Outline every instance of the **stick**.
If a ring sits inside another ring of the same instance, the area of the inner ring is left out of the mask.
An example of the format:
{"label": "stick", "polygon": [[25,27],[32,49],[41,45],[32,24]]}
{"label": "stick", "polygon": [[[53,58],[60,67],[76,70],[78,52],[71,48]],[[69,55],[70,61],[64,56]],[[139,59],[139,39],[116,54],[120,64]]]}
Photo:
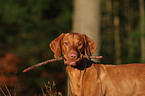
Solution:
{"label": "stick", "polygon": [[102,56],[92,56],[84,55],[83,58],[87,58],[96,59],[100,59],[104,57]]}
{"label": "stick", "polygon": [[43,62],[39,63],[35,65],[33,65],[24,70],[23,71],[23,72],[27,72],[27,71],[35,68],[46,64],[52,62],[61,60],[65,59],[62,57],[57,58],[48,60],[47,60]]}
{"label": "stick", "polygon": [[[56,58],[44,61],[44,62],[39,63],[35,65],[33,65],[29,67],[22,71],[25,72],[26,72],[40,66],[45,65],[48,63],[56,61],[63,60],[65,58],[63,57],[59,57],[57,58]],[[90,56],[84,55],[83,58],[88,58],[95,59],[99,59],[103,57],[101,56]]]}

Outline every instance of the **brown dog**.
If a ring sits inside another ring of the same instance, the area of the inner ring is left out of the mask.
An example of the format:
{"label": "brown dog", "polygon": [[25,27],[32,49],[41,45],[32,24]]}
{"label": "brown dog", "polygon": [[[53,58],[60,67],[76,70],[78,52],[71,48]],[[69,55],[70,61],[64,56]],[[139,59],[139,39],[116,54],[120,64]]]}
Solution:
{"label": "brown dog", "polygon": [[97,47],[95,43],[91,39],[84,35],[75,33],[68,33],[66,34],[62,33],[62,34],[50,43],[50,47],[54,53],[54,58],[59,57],[62,53],[65,59],[63,63],[67,64],[66,69],[69,76],[70,80],[71,91],[73,96],[145,96],[145,65],[143,64],[135,64],[115,65],[108,65],[98,64],[88,59],[85,59],[81,57],[86,54],[89,55],[93,54]]}

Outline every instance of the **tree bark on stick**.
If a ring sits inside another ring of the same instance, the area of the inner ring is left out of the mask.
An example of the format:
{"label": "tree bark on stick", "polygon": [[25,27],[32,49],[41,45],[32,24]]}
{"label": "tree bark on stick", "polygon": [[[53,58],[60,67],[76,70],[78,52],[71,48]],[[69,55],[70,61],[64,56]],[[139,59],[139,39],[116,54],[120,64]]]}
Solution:
{"label": "tree bark on stick", "polygon": [[[44,62],[39,63],[35,65],[33,65],[29,67],[22,71],[25,72],[26,72],[40,66],[45,65],[51,62],[59,61],[60,60],[64,60],[66,58],[62,57],[57,57],[59,58],[56,58],[44,61]],[[88,58],[95,59],[101,59],[103,57],[101,56],[91,56],[83,55],[82,58],[86,58],[90,59]]]}

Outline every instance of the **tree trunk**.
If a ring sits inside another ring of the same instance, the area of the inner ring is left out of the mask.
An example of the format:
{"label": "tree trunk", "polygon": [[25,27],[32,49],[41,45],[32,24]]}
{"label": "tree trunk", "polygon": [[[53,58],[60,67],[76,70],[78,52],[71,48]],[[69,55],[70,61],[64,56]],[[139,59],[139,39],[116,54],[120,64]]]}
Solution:
{"label": "tree trunk", "polygon": [[115,0],[113,5],[114,7],[114,13],[117,15],[115,15],[113,20],[114,22],[114,35],[115,49],[115,64],[120,64],[121,62],[121,48],[120,45],[121,47],[120,40],[119,30],[120,32],[119,28],[120,20],[118,14],[119,8],[118,10],[119,6],[119,2],[116,1]]}
{"label": "tree trunk", "polygon": [[145,21],[144,17],[145,19],[144,14],[144,0],[139,0],[139,4],[140,16],[140,27],[141,41],[141,62],[145,62],[145,29],[144,31],[145,23],[144,25]]}
{"label": "tree trunk", "polygon": [[[106,9],[107,15],[106,16],[107,20],[106,21],[107,25],[107,29],[111,29],[110,28],[112,25],[112,21],[111,23],[112,19],[112,11],[111,13],[112,9],[112,4],[111,0],[106,0]],[[110,31],[112,30],[109,30],[106,32]]]}
{"label": "tree trunk", "polygon": [[[133,34],[132,27],[133,22],[132,21],[133,16],[132,13],[133,13],[130,5],[130,0],[124,0],[124,15],[126,19],[126,23],[124,25],[125,29],[125,33],[126,31],[128,35],[127,41],[127,45],[131,43],[133,43],[133,38],[131,34]],[[128,54],[127,53],[128,60],[127,58],[128,63],[132,62],[133,61],[135,49],[133,45],[131,45],[127,46],[128,50],[127,48]]]}
{"label": "tree trunk", "polygon": [[100,25],[100,0],[74,0],[74,7],[73,22],[73,27],[72,31],[75,32],[83,34],[85,34],[89,37],[94,41],[97,43],[98,47],[95,53],[93,54],[97,55],[99,54],[100,44],[100,29],[99,31]]}

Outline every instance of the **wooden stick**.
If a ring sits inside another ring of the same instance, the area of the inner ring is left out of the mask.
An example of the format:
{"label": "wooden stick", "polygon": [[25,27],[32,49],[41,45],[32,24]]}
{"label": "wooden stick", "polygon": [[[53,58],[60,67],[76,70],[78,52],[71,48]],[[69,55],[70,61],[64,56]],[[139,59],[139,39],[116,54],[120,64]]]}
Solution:
{"label": "wooden stick", "polygon": [[84,55],[83,58],[87,58],[96,59],[100,59],[104,56],[90,56]]}
{"label": "wooden stick", "polygon": [[46,64],[52,62],[62,60],[65,58],[63,57],[58,57],[60,58],[56,58],[44,61],[44,62],[39,63],[35,65],[33,65],[24,70],[23,71],[23,72],[27,72],[27,71],[35,68]]}
{"label": "wooden stick", "polygon": [[[22,71],[25,72],[26,72],[40,66],[45,65],[48,63],[56,61],[63,60],[65,58],[63,57],[59,57],[57,58],[56,58],[44,61],[44,62],[39,63],[35,65],[33,65],[29,67]],[[88,58],[95,59],[99,59],[103,57],[101,56],[90,56],[84,55],[83,58]]]}

